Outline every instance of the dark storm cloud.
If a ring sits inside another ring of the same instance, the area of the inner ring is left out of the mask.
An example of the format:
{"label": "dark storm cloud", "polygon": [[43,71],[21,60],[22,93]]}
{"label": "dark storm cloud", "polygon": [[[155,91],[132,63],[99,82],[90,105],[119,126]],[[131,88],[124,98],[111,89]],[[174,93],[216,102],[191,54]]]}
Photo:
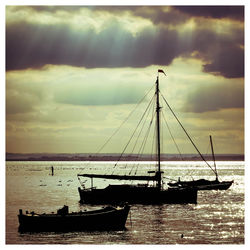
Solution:
{"label": "dark storm cloud", "polygon": [[97,34],[93,30],[83,31],[74,31],[68,27],[56,25],[52,26],[34,25],[26,23],[19,23],[8,27],[6,34],[6,55],[7,53],[6,64],[7,70],[22,69],[30,67],[34,68],[41,67],[46,64],[66,64],[76,66],[83,66],[87,68],[104,67],[143,67],[154,64],[162,64],[166,65],[170,64],[178,52],[175,46],[177,35],[175,31],[156,32],[145,30],[136,37],[133,37],[130,32],[124,30],[116,24],[111,25]]}
{"label": "dark storm cloud", "polygon": [[83,7],[81,6],[74,6],[76,5],[71,6],[67,5],[69,6],[58,5],[60,6],[55,6],[37,5],[33,5],[31,6],[13,6],[13,10],[21,10],[25,8],[26,9],[32,9],[36,11],[37,12],[49,12],[53,13],[59,10],[63,10],[68,12],[77,11],[81,8]]}
{"label": "dark storm cloud", "polygon": [[[101,12],[114,13],[119,15],[125,12],[129,12],[133,16],[148,19],[155,24],[162,24],[166,23],[169,25],[171,24],[176,25],[185,22],[190,16],[185,13],[181,14],[178,10],[172,9],[171,11],[167,12],[163,10],[162,6],[121,6],[123,5],[117,6],[60,6],[37,6],[26,6],[25,7],[36,12],[49,12],[54,14],[58,11],[63,11],[72,13],[76,13],[84,9],[88,9],[93,13],[97,12]],[[22,6],[14,6],[15,11],[22,10],[24,7]]]}
{"label": "dark storm cloud", "polygon": [[[132,15],[151,19],[155,23],[166,23],[164,22],[173,23],[179,23],[187,20],[190,16],[197,17],[213,18],[218,19],[227,18],[242,21],[244,20],[244,6],[181,6],[171,6],[172,9],[169,13],[163,10],[162,6],[129,6],[125,5],[111,6],[52,6],[41,6],[29,6],[29,8],[33,9],[40,12],[44,11],[53,13],[59,10],[70,11],[78,11],[83,8],[86,8],[95,11],[119,12],[130,11]],[[15,8],[23,8],[22,6]]]}
{"label": "dark storm cloud", "polygon": [[[206,29],[198,29],[190,35],[186,34],[187,40],[182,42],[181,46],[188,52],[192,52],[193,51],[198,52],[196,56],[203,60],[208,62],[203,65],[203,71],[209,73],[217,75],[221,75],[227,78],[233,78],[244,77],[244,48],[240,48],[244,46],[244,31],[235,30],[230,34],[223,34],[219,35],[210,30]],[[189,36],[191,36],[191,41],[187,42],[189,40]]]}
{"label": "dark storm cloud", "polygon": [[170,11],[165,11],[161,8],[165,6],[94,6],[90,7],[93,10],[101,10],[115,12],[131,11],[132,15],[148,18],[155,23],[169,23],[176,24],[185,21],[191,17],[198,17],[213,18],[218,19],[227,18],[242,21],[244,20],[244,6],[172,6]]}
{"label": "dark storm cloud", "polygon": [[176,25],[185,22],[189,17],[186,13],[181,14],[178,10],[173,9],[169,11],[164,10],[163,6],[95,6],[93,7],[89,7],[90,9],[94,11],[99,11],[116,12],[130,12],[130,14],[137,17],[141,17],[150,20],[152,23],[157,24],[165,24],[169,25],[171,24]]}
{"label": "dark storm cloud", "polygon": [[231,51],[222,48],[220,51],[218,51],[216,56],[211,64],[208,64],[204,65],[204,71],[216,74],[220,74],[220,72],[224,72],[224,76],[228,78],[236,78],[244,76],[244,53],[242,49],[235,47],[237,48],[232,48]]}
{"label": "dark storm cloud", "polygon": [[242,21],[243,19],[244,21],[244,6],[175,6],[174,8],[178,10],[183,13],[185,13],[191,16],[201,17],[212,18],[220,19],[223,18],[228,18]]}
{"label": "dark storm cloud", "polygon": [[[187,32],[180,38],[178,31],[173,29],[168,29],[167,26],[161,26],[149,29],[145,29],[133,36],[130,32],[116,22],[111,21],[105,25],[106,28],[97,33],[92,29],[84,30],[75,30],[68,25],[64,24],[47,25],[27,23],[23,22],[7,24],[6,35],[6,70],[15,70],[30,68],[39,68],[47,64],[63,65],[69,65],[89,68],[108,67],[144,67],[152,65],[163,65],[165,66],[170,65],[174,58],[182,56],[190,56],[194,51],[201,60],[208,62],[204,64],[203,70],[209,73],[221,75],[228,78],[243,77],[244,73],[244,32],[241,28],[236,28],[230,32],[218,34],[208,28],[199,28],[191,32]],[[180,15],[179,20],[174,13],[164,14],[163,12],[158,16],[153,16],[160,8],[157,7],[152,13],[152,18],[157,22],[167,22],[172,19],[172,23],[186,20]],[[148,12],[144,11],[143,7],[137,7],[135,13],[142,12],[139,15],[150,18]],[[41,12],[47,7],[39,7]],[[51,8],[50,11],[55,11],[57,7]],[[127,7],[129,11],[132,7]],[[107,10],[112,7],[106,7]]]}
{"label": "dark storm cloud", "polygon": [[[90,42],[89,40],[92,36],[91,31],[78,35],[68,27],[57,25],[53,26],[45,25],[35,25],[27,23],[18,23],[7,28],[6,35],[6,66],[7,70],[31,68],[38,68],[43,66],[46,64],[65,64],[77,66],[84,66],[84,58],[86,58],[87,49],[86,47]],[[84,56],[81,52],[85,52]]]}
{"label": "dark storm cloud", "polygon": [[202,88],[198,88],[192,92],[188,95],[183,106],[183,110],[186,112],[190,112],[201,113],[211,111],[217,111],[221,109],[236,108],[244,108],[244,86],[242,85],[232,83],[230,84],[216,84],[216,86],[203,86]]}

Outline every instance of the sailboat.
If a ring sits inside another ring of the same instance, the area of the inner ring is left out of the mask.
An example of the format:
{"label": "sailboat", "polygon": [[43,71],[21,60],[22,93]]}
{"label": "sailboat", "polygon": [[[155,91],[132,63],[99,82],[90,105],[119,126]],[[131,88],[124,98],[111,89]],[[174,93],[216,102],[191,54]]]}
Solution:
{"label": "sailboat", "polygon": [[216,164],[213,146],[212,137],[210,134],[210,142],[213,159],[214,164],[214,168],[212,169],[215,175],[215,180],[211,180],[201,179],[189,181],[182,181],[179,179],[178,181],[174,182],[169,182],[168,185],[174,187],[178,186],[183,187],[195,187],[199,190],[226,190],[232,185],[233,181],[219,181],[218,178],[218,173],[216,168]]}
{"label": "sailboat", "polygon": [[[157,170],[153,172],[149,171],[155,175],[138,175],[96,174],[84,173],[86,174],[77,174],[81,185],[78,189],[80,197],[80,202],[91,204],[112,204],[116,203],[127,202],[130,204],[158,204],[162,203],[173,204],[185,204],[189,203],[193,204],[197,204],[197,188],[192,186],[182,187],[177,186],[173,187],[164,188],[162,182],[163,172],[161,169],[161,163],[160,118],[161,108],[159,102],[159,73],[164,73],[164,71],[159,69],[155,85],[155,103],[156,125],[156,144]],[[116,180],[147,181],[147,184],[111,184],[104,188],[95,188],[93,185],[93,178],[99,178]],[[91,187],[87,188],[80,182],[80,177],[91,178]]]}

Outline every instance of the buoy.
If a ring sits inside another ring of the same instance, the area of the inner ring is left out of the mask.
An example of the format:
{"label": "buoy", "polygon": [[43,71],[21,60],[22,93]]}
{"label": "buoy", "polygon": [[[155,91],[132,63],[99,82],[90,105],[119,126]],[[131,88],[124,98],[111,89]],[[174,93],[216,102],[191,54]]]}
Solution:
{"label": "buoy", "polygon": [[181,238],[184,238],[184,236],[185,235],[181,234]]}

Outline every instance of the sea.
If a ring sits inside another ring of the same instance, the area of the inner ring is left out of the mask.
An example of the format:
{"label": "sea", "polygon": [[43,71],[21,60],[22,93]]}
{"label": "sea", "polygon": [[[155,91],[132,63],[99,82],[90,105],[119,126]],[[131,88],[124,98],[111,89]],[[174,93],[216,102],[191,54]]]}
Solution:
{"label": "sea", "polygon": [[[175,204],[145,205],[138,204],[132,205],[126,224],[126,229],[121,231],[88,232],[46,233],[18,233],[18,216],[19,209],[25,211],[33,211],[37,213],[46,213],[55,212],[64,205],[68,205],[70,212],[100,208],[100,206],[80,204],[78,190],[80,183],[76,174],[91,173],[103,173],[110,174],[114,172],[122,174],[142,174],[156,167],[153,162],[122,162],[116,166],[115,162],[46,161],[6,161],[6,224],[5,245],[22,245],[37,244],[41,245],[55,244],[66,245],[70,244],[101,245],[169,245],[184,244],[195,245],[199,244],[212,245],[245,245],[245,206],[244,161],[217,161],[217,168],[220,180],[226,181],[235,180],[229,190],[221,191],[212,190],[208,191],[198,191],[197,204],[187,204],[183,205]],[[215,179],[214,173],[202,162],[196,161],[183,162],[179,161],[173,162],[167,161],[162,163],[164,187],[167,188],[167,182],[178,179],[185,180],[204,178],[211,180]],[[121,181],[96,179],[93,184],[96,188],[101,188],[111,184],[119,183]],[[81,178],[81,182],[87,187],[91,185],[90,180]],[[54,176],[51,172],[51,165],[54,169]]]}

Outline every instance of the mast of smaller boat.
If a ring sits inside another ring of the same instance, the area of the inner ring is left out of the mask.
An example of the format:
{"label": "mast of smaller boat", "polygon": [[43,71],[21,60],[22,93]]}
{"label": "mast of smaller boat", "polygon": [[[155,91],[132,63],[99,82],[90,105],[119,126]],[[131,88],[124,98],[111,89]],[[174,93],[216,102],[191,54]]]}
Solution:
{"label": "mast of smaller boat", "polygon": [[216,168],[216,165],[214,151],[213,146],[212,137],[210,134],[210,141],[212,153],[214,164],[214,168],[215,172],[214,170],[216,177],[216,181],[218,181],[218,176]]}
{"label": "mast of smaller boat", "polygon": [[157,146],[157,151],[158,167],[158,171],[156,172],[157,182],[157,186],[160,191],[161,189],[161,174],[160,157],[161,152],[160,149],[160,110],[161,108],[159,104],[159,72],[158,70],[158,74],[156,82],[156,120],[157,138],[157,142],[156,140]]}

